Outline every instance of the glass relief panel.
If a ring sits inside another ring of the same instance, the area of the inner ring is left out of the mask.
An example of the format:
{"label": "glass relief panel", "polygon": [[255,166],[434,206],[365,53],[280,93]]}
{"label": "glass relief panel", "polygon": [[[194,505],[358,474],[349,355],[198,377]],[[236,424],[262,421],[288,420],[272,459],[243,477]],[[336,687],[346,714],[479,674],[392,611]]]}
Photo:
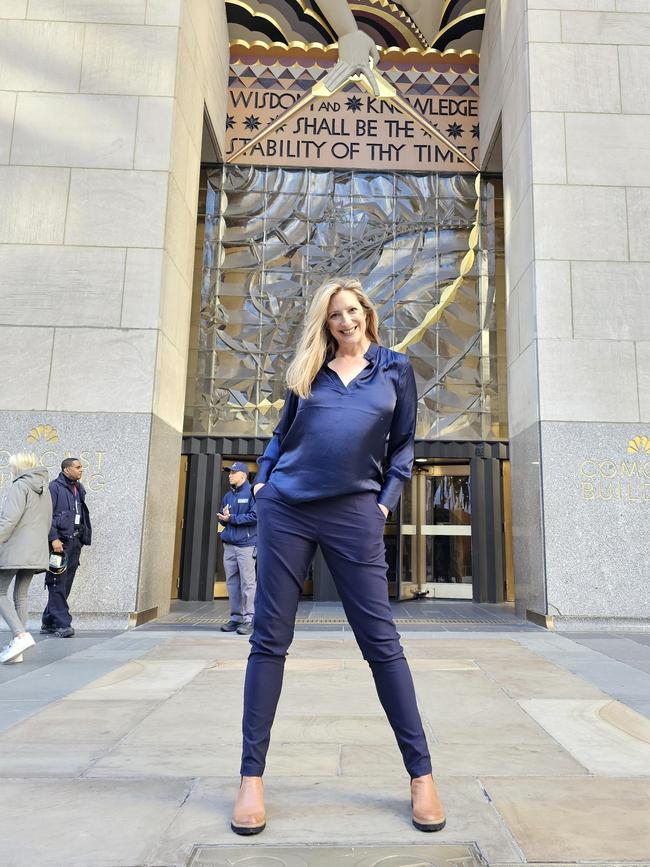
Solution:
{"label": "glass relief panel", "polygon": [[[440,301],[442,293],[459,275],[476,212],[474,179],[465,175],[413,174],[228,166],[203,170],[199,203],[199,237],[203,238],[203,269],[197,280],[191,342],[193,357],[187,384],[185,434],[271,436],[285,393],[284,376],[304,320],[306,306],[317,287],[332,276],[358,276],[378,309],[382,343],[396,346]],[[454,299],[436,323],[406,349],[415,370],[419,396],[418,438],[487,440],[507,438],[505,388],[505,307],[503,293],[503,227],[501,193],[497,181],[482,181],[479,242],[475,262]]]}

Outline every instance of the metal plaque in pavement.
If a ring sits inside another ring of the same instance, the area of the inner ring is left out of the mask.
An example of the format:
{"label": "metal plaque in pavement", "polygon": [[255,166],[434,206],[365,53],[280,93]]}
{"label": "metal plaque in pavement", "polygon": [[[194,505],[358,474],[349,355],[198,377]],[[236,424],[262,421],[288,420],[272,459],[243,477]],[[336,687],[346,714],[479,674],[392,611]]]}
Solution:
{"label": "metal plaque in pavement", "polygon": [[475,843],[465,844],[432,843],[428,845],[416,845],[369,847],[308,846],[287,847],[196,845],[193,849],[186,867],[486,867],[486,863]]}

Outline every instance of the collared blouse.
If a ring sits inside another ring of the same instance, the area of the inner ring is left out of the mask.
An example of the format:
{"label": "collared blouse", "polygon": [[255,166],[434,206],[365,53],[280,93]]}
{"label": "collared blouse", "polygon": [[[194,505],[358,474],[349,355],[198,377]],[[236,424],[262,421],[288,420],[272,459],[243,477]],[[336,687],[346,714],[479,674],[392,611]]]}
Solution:
{"label": "collared blouse", "polygon": [[414,375],[409,359],[396,351],[372,343],[363,357],[370,363],[346,386],[326,360],[313,382],[311,397],[302,399],[289,389],[278,425],[264,453],[258,460],[259,470],[254,484],[269,482],[280,497],[291,503],[296,503],[369,491],[375,492],[380,503],[393,510],[398,503],[404,482],[411,477],[417,409],[417,395]]}

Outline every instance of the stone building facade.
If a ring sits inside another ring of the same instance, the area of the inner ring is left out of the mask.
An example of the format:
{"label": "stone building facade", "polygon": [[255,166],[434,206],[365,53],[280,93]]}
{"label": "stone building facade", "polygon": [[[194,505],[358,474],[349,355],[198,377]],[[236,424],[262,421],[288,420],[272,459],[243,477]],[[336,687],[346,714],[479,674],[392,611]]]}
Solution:
{"label": "stone building facade", "polygon": [[[3,0],[0,16],[0,467],[5,485],[7,455],[29,445],[51,469],[69,452],[83,457],[98,541],[86,553],[73,601],[79,624],[124,627],[164,613],[169,607],[193,288],[197,262],[196,217],[201,163],[218,163],[224,155],[229,39],[224,0]],[[508,404],[513,514],[512,532],[517,609],[549,625],[644,625],[650,620],[646,539],[650,504],[650,316],[647,295],[650,278],[650,97],[644,84],[650,75],[650,10],[639,0],[493,0],[487,4],[481,48],[481,169],[503,175],[507,317]],[[33,588],[35,610],[42,600],[40,588]]]}

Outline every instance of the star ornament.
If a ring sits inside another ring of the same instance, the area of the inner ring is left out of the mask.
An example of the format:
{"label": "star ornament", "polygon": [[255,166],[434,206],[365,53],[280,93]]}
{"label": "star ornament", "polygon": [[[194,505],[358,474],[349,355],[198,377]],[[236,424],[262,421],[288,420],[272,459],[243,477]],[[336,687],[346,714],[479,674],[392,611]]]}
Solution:
{"label": "star ornament", "polygon": [[463,128],[459,123],[453,123],[448,125],[447,130],[447,135],[452,138],[455,139],[459,137],[463,134]]}
{"label": "star ornament", "polygon": [[362,109],[362,101],[359,97],[355,96],[349,96],[346,101],[346,107],[354,113]]}
{"label": "star ornament", "polygon": [[226,117],[226,130],[232,129],[234,127],[235,123],[234,116],[227,114]]}
{"label": "star ornament", "polygon": [[258,130],[261,124],[258,117],[252,115],[248,115],[245,119],[244,125],[247,130],[254,131]]}
{"label": "star ornament", "polygon": [[477,123],[472,126],[472,137],[478,139],[479,137],[479,124]]}

